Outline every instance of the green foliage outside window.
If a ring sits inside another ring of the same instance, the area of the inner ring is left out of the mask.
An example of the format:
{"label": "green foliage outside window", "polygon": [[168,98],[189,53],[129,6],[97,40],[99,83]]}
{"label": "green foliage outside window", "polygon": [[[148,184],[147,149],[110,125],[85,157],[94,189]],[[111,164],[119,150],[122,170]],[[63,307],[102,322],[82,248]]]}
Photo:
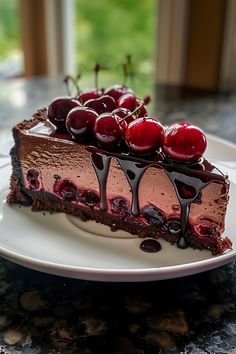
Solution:
{"label": "green foliage outside window", "polygon": [[19,23],[20,19],[19,17],[18,0],[0,0],[0,60],[4,59],[13,51],[20,47],[21,43],[20,44]]}
{"label": "green foliage outside window", "polygon": [[123,82],[122,64],[127,54],[131,54],[135,65],[136,76],[132,85],[140,96],[151,93],[154,74],[155,31],[156,19],[156,0],[96,0],[92,1],[84,0],[75,0],[76,51],[76,65],[80,73],[86,73],[86,84],[88,81],[87,73],[91,73],[89,83],[93,84],[91,69],[97,61],[105,68],[101,73],[101,85],[105,86],[116,82],[121,83]]}

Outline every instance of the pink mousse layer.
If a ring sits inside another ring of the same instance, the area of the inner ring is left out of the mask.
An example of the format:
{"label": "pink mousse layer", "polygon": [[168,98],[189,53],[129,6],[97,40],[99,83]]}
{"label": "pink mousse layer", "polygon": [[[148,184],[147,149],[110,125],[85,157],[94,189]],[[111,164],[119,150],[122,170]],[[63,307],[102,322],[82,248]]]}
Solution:
{"label": "pink mousse layer", "polygon": [[[68,179],[75,184],[78,190],[94,190],[99,196],[99,187],[97,177],[91,162],[91,153],[86,150],[85,146],[68,141],[54,138],[37,134],[37,140],[35,140],[35,134],[31,135],[26,132],[22,132],[21,143],[19,150],[19,154],[24,182],[25,188],[30,189],[29,181],[27,180],[26,176],[29,169],[36,169],[39,173],[38,179],[40,184],[39,188],[47,192],[54,194],[53,187],[55,180],[54,176],[58,175],[63,179]],[[138,192],[139,198],[140,209],[150,204],[153,204],[163,211],[167,219],[180,219],[181,208],[173,186],[164,170],[152,166],[147,169],[141,179]],[[209,219],[214,221],[219,225],[221,230],[224,231],[224,218],[226,206],[226,200],[227,196],[223,192],[222,184],[212,182],[202,190],[202,197],[200,202],[191,203],[189,218],[190,224],[197,224],[199,219]],[[131,206],[131,191],[126,177],[117,160],[112,157],[107,183],[107,198],[108,212],[111,212],[109,200],[118,197],[125,197]],[[53,140],[53,145],[48,143],[48,139]]]}

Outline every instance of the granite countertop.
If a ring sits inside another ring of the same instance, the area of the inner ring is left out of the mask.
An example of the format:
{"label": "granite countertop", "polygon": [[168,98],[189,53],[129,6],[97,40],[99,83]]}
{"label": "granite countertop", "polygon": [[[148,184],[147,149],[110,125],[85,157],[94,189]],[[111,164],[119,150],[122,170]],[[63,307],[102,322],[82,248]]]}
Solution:
{"label": "granite countertop", "polygon": [[[78,353],[145,354],[172,353],[195,354],[236,353],[236,267],[235,263],[204,273],[179,279],[145,283],[101,283],[68,279],[38,272],[17,265],[1,258],[0,263],[0,354]],[[193,98],[186,100],[160,100],[157,109],[162,119],[166,123],[183,119],[192,121],[207,131],[236,143],[236,96],[232,94],[225,96],[212,96]],[[6,139],[10,134],[10,127],[17,122],[31,115],[36,108],[45,106],[56,96],[64,94],[64,89],[60,79],[48,79],[41,78],[26,81],[21,79],[0,83],[0,139]]]}

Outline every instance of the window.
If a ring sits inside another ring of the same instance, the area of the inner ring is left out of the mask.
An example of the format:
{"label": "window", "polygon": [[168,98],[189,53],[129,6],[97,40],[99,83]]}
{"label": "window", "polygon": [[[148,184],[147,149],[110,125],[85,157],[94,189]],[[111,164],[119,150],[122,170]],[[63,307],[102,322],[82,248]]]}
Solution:
{"label": "window", "polygon": [[123,83],[123,77],[122,64],[126,60],[125,57],[130,54],[134,63],[135,73],[133,82],[127,82],[135,91],[141,97],[152,93],[152,89],[155,67],[154,55],[155,51],[156,35],[156,0],[137,1],[129,0],[120,0],[112,1],[108,0],[98,1],[74,0],[75,12],[75,59],[76,67],[82,75],[82,82],[83,86],[94,85],[94,77],[92,69],[97,62],[105,69],[100,72],[100,86],[106,86],[116,83]]}
{"label": "window", "polygon": [[22,76],[23,72],[23,55],[21,47],[20,28],[19,1],[17,0],[8,0],[6,1],[0,1],[0,78],[6,78]]}

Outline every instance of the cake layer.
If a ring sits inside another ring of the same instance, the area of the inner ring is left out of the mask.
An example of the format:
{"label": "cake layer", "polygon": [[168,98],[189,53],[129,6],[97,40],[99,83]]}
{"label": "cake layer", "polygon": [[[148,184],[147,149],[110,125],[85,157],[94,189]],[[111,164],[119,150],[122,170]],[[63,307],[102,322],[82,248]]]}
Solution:
{"label": "cake layer", "polygon": [[210,249],[213,254],[221,253],[232,246],[228,238],[221,239],[221,235],[224,230],[224,220],[228,198],[228,190],[229,184],[223,175],[204,159],[198,164],[186,166],[166,161],[161,154],[140,158],[131,155],[124,149],[109,151],[102,150],[91,144],[80,144],[73,141],[70,136],[56,135],[53,127],[46,119],[46,111],[42,110],[30,121],[25,121],[14,128],[14,136],[16,144],[12,151],[13,168],[12,183],[12,189],[8,202],[20,202],[26,205],[32,204],[33,210],[42,210],[61,211],[78,216],[85,220],[94,219],[110,226],[113,230],[122,229],[142,237],[151,237],[158,238],[162,236],[172,243],[178,243],[179,247],[186,247],[187,243],[193,247]]}

